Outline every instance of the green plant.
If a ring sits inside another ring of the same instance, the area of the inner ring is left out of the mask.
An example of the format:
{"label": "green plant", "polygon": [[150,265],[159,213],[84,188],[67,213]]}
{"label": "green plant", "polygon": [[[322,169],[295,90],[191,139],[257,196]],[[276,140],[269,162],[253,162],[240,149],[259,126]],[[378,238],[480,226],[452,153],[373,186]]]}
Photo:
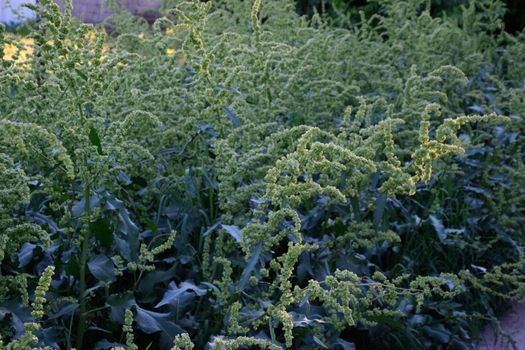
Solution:
{"label": "green plant", "polygon": [[[179,1],[151,26],[120,13],[113,20],[111,33],[75,21],[68,3],[63,14],[52,0],[46,0],[38,10],[41,18],[31,35],[34,49],[26,62],[19,61],[20,53],[1,61],[0,92],[0,287],[1,328],[4,342],[33,347],[173,349],[316,348],[429,348],[468,347],[481,319],[495,317],[495,309],[505,298],[518,299],[525,287],[523,271],[523,132],[525,63],[523,37],[501,32],[502,2],[494,0],[472,1],[461,7],[456,18],[431,16],[429,1],[379,1],[377,12],[351,19],[340,16],[335,22],[315,13],[310,19],[296,15],[294,1]],[[30,315],[28,288],[49,264],[55,267],[54,281],[46,271]],[[17,40],[1,31],[0,48]],[[41,303],[48,288],[50,303]]]}

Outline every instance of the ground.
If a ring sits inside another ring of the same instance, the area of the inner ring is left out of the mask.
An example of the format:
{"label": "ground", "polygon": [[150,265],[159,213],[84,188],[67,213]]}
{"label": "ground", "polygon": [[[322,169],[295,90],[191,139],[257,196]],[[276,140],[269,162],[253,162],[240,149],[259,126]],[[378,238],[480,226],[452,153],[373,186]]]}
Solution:
{"label": "ground", "polygon": [[513,304],[509,310],[500,320],[502,330],[511,337],[497,336],[495,331],[496,329],[494,324],[488,324],[483,331],[482,335],[477,347],[477,350],[503,350],[508,349],[525,350],[525,300],[520,303]]}

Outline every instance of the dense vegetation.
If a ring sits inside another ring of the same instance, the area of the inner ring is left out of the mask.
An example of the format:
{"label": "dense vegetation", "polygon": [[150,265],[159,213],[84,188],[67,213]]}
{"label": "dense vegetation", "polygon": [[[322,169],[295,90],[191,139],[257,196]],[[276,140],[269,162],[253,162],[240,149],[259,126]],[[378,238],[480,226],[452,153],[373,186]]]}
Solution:
{"label": "dense vegetation", "polygon": [[[0,63],[0,333],[6,349],[60,348],[93,349],[251,349],[469,349],[483,321],[492,320],[507,299],[520,299],[525,289],[523,245],[524,209],[525,33],[510,35],[503,30],[504,5],[498,0],[475,0],[463,5],[456,16],[431,17],[429,0],[379,0],[377,13],[357,20],[353,14],[298,16],[292,0],[177,2],[153,26],[120,13],[108,25],[112,32],[79,23],[70,16],[70,5],[63,14],[52,0],[42,0],[41,19],[30,34],[33,48],[22,61],[17,53]],[[15,36],[0,32],[0,58],[7,43],[25,49]]]}
{"label": "dense vegetation", "polygon": [[[336,18],[343,12],[359,19],[359,12],[363,12],[367,16],[371,16],[380,9],[380,1],[376,0],[296,0],[297,6],[297,12],[300,14],[312,15],[315,11],[322,14],[331,15]],[[505,26],[505,30],[510,33],[515,33],[525,29],[525,11],[523,11],[523,4],[522,0],[501,0],[506,7],[506,11],[503,19]],[[436,16],[442,15],[453,16],[461,16],[462,12],[462,6],[467,5],[470,0],[430,0],[429,11],[431,15]]]}

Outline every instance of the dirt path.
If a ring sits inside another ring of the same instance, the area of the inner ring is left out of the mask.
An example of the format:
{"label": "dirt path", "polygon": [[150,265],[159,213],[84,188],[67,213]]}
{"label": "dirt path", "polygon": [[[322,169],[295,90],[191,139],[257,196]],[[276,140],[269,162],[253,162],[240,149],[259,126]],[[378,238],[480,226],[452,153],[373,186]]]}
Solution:
{"label": "dirt path", "polygon": [[518,303],[513,305],[511,309],[501,318],[501,326],[504,332],[508,333],[512,337],[513,343],[507,337],[496,337],[495,330],[492,324],[487,325],[483,331],[477,346],[475,350],[504,350],[508,349],[525,350],[525,303]]}

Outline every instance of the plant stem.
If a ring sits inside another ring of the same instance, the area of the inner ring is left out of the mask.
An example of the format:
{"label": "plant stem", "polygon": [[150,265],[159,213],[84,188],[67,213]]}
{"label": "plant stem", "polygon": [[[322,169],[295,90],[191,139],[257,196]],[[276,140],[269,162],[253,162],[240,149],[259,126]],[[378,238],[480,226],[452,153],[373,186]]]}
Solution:
{"label": "plant stem", "polygon": [[[89,226],[91,213],[90,206],[91,206],[90,202],[91,192],[90,183],[86,176],[84,180],[84,191],[85,203],[84,212],[85,226],[82,232],[82,247],[81,251],[79,272],[80,284],[79,296],[80,300],[80,315],[77,329],[76,350],[82,350],[83,340],[86,324],[86,298],[85,294],[86,288],[86,269],[89,250],[90,231]],[[88,171],[86,167],[86,175]]]}

